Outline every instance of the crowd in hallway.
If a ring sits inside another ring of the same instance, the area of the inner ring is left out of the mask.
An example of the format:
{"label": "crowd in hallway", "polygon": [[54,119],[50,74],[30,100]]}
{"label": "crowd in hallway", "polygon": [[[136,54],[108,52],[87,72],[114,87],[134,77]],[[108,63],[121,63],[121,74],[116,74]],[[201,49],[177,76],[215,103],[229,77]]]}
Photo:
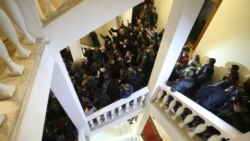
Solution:
{"label": "crowd in hallway", "polygon": [[50,92],[49,97],[46,115],[45,121],[43,134],[42,141],[77,141],[78,139],[78,132],[77,130],[65,112],[52,92]]}
{"label": "crowd in hallway", "polygon": [[123,21],[118,28],[110,28],[108,31],[108,35],[104,35],[100,32],[100,36],[104,41],[104,45],[101,46],[96,32],[94,31],[89,34],[89,36],[92,40],[94,47],[84,48],[84,54],[85,58],[81,65],[81,67],[76,69],[72,69],[72,61],[69,56],[70,52],[66,49],[61,53],[69,73],[71,79],[86,115],[90,114],[97,110],[102,108],[122,98],[125,98],[129,96],[135,91],[147,85],[155,60],[163,33],[163,29],[159,32],[156,26],[158,15],[154,6],[153,1],[146,1],[141,4],[140,10],[134,17],[134,22],[127,22],[126,26]]}
{"label": "crowd in hallway", "polygon": [[173,92],[178,91],[196,102],[206,109],[218,116],[232,125],[242,132],[250,131],[250,82],[246,82],[242,84],[239,84],[240,75],[239,72],[240,67],[236,64],[232,64],[227,70],[225,75],[221,76],[221,80],[217,82],[211,84],[210,80],[212,79],[215,72],[214,69],[214,65],[216,62],[216,58],[208,58],[206,64],[201,65],[199,55],[195,55],[190,59],[189,54],[190,48],[184,47],[181,53],[169,79],[166,85],[170,85]]}

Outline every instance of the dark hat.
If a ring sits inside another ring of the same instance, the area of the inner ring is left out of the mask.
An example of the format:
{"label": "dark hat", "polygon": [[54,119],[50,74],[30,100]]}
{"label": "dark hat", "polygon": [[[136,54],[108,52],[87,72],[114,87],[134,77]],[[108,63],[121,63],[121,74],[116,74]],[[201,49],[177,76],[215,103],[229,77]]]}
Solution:
{"label": "dark hat", "polygon": [[214,58],[209,58],[209,63],[213,65],[216,63],[216,59]]}
{"label": "dark hat", "polygon": [[239,66],[234,64],[232,66],[231,64],[231,69],[237,71],[239,70]]}

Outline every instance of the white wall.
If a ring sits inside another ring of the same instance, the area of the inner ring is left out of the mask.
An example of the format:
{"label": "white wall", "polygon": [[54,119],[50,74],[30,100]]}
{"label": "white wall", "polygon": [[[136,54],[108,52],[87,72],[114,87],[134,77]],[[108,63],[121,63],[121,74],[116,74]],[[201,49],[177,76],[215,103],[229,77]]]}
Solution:
{"label": "white wall", "polygon": [[[100,33],[104,35],[105,37],[105,35],[109,35],[110,36],[109,32],[107,31],[112,27],[118,28],[119,24],[116,19],[115,17],[114,19],[113,19],[107,23],[106,23],[100,27],[96,29],[93,30],[96,32],[101,45],[104,45],[104,40],[101,38]],[[90,36],[89,38],[89,34],[87,35],[82,38],[81,39],[81,43],[84,44],[88,45],[92,45],[92,42]]]}
{"label": "white wall", "polygon": [[224,0],[218,10],[197,47],[194,54],[200,54],[202,62],[205,62],[207,57],[213,57],[217,59],[216,65],[215,63],[216,68],[214,77],[213,82],[218,80],[222,78],[221,76],[225,74],[225,69],[233,63],[236,63],[240,65],[240,71],[242,75],[240,80],[243,81],[249,76],[250,60],[249,62],[250,40],[250,0]]}
{"label": "white wall", "polygon": [[[105,37],[105,35],[109,35],[110,36],[109,32],[107,31],[112,27],[116,28],[116,29],[120,26],[121,22],[122,21],[120,21],[116,18],[115,18],[111,20],[107,23],[103,25],[94,31],[97,33],[99,41],[100,41],[101,45],[104,45],[104,40],[100,37],[100,33],[102,33]],[[125,12],[121,14],[119,18],[122,18],[119,20],[123,20],[124,25],[127,25],[127,21],[128,19],[130,23],[132,19],[132,8],[130,9]],[[81,38],[81,43],[84,44],[88,45],[92,45],[92,43],[91,39],[88,35]]]}
{"label": "white wall", "polygon": [[134,6],[143,1],[141,0],[125,0],[127,1],[121,0],[84,0],[84,1],[80,3],[64,14],[45,27],[45,31],[49,40],[51,40],[51,43],[56,47],[55,51],[58,51],[64,48],[71,43],[77,40],[86,35],[95,29],[117,16]]}
{"label": "white wall", "polygon": [[160,31],[162,29],[165,28],[168,18],[170,10],[170,9],[172,5],[173,0],[155,0],[154,3],[155,8],[156,6],[156,11],[158,14],[158,19],[157,26]]}

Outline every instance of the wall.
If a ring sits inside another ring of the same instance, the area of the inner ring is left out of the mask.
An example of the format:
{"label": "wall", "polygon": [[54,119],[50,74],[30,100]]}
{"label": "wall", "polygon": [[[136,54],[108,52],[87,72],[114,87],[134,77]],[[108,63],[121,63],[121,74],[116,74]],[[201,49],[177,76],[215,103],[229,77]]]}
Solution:
{"label": "wall", "polygon": [[155,0],[154,3],[155,8],[156,6],[156,11],[158,14],[158,19],[157,26],[160,31],[162,29],[165,28],[165,24],[166,25],[170,10],[170,9],[172,5],[173,0]]}
{"label": "wall", "polygon": [[80,3],[64,14],[45,27],[45,31],[49,40],[50,40],[52,44],[56,47],[54,51],[56,52],[61,50],[67,46],[71,43],[77,40],[86,35],[95,29],[96,29],[108,21],[119,15],[132,7],[133,7],[143,1],[141,0],[104,0],[106,1],[100,0],[84,0],[84,1]]}
{"label": "wall", "polygon": [[[128,19],[130,23],[132,19],[132,9],[130,9],[128,10],[122,14],[121,15],[119,18],[120,19],[115,18],[113,19],[107,23],[103,25],[94,31],[97,33],[99,41],[100,41],[101,45],[104,45],[104,40],[100,37],[100,33],[102,33],[105,37],[105,35],[109,35],[110,36],[109,32],[107,31],[112,27],[113,27],[117,29],[120,25],[121,24],[120,17],[122,21],[123,18],[123,21],[124,25],[127,25],[127,21]],[[82,44],[91,45],[92,45],[92,43],[91,38],[87,35],[80,39]]]}
{"label": "wall", "polygon": [[200,54],[202,63],[204,63],[207,57],[213,57],[217,59],[215,72],[213,82],[221,79],[224,74],[226,70],[232,63],[236,63],[240,65],[241,82],[246,80],[250,76],[249,73],[250,62],[248,58],[250,49],[249,47],[250,43],[250,0],[224,0],[218,10],[201,40],[197,48],[193,54]]}
{"label": "wall", "polygon": [[[119,25],[116,19],[117,18],[113,19],[107,23],[96,29],[95,30],[96,34],[97,33],[99,41],[100,41],[101,45],[104,45],[104,40],[101,38],[100,33],[104,35],[105,37],[105,35],[109,35],[110,36],[109,32],[107,31],[110,30],[111,27],[118,28],[118,24]],[[82,44],[91,45],[92,45],[92,43],[91,38],[87,35],[85,36],[84,37],[80,39]]]}

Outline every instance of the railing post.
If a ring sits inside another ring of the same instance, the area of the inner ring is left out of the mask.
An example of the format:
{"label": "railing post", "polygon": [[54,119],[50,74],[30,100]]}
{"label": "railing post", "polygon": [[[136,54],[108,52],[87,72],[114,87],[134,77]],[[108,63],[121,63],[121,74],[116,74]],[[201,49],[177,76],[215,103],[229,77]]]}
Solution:
{"label": "railing post", "polygon": [[118,109],[118,116],[120,116],[122,111],[122,106],[119,106]]}
{"label": "railing post", "polygon": [[141,96],[139,105],[142,106],[145,98],[145,95]]}
{"label": "railing post", "polygon": [[101,117],[99,116],[97,117],[96,118],[98,126],[99,125],[101,124]]}
{"label": "railing post", "polygon": [[96,127],[95,126],[92,118],[91,120],[89,120],[90,127],[92,128]]}
{"label": "railing post", "polygon": [[179,127],[182,128],[187,124],[193,121],[194,119],[194,115],[192,114],[190,114],[186,116],[183,122],[179,124]]}
{"label": "railing post", "polygon": [[134,99],[132,105],[133,103],[132,108],[135,109],[136,108],[137,100],[138,99]]}
{"label": "railing post", "polygon": [[176,104],[176,100],[175,99],[171,101],[167,110],[164,111],[167,113],[169,113],[171,109],[172,110]]}
{"label": "railing post", "polygon": [[194,137],[194,135],[200,133],[204,132],[207,128],[206,124],[199,124],[196,128],[195,126],[195,130],[191,132],[190,132],[187,134],[191,137]]}
{"label": "railing post", "polygon": [[165,105],[168,100],[169,97],[168,94],[166,94],[163,99],[161,104],[158,105],[162,108],[164,105]]}
{"label": "railing post", "polygon": [[104,122],[106,122],[108,121],[107,113],[105,113],[103,114]]}
{"label": "railing post", "polygon": [[158,92],[160,93],[157,94],[157,97],[155,101],[157,104],[162,97],[164,93],[164,91],[162,90]]}
{"label": "railing post", "polygon": [[129,111],[130,103],[129,102],[125,104],[125,112],[128,112]]}
{"label": "railing post", "polygon": [[115,115],[115,109],[112,109],[111,112],[111,119],[114,119]]}
{"label": "railing post", "polygon": [[176,120],[177,117],[181,115],[184,111],[184,108],[186,107],[182,106],[178,108],[174,116],[171,117],[173,118],[171,119]]}

